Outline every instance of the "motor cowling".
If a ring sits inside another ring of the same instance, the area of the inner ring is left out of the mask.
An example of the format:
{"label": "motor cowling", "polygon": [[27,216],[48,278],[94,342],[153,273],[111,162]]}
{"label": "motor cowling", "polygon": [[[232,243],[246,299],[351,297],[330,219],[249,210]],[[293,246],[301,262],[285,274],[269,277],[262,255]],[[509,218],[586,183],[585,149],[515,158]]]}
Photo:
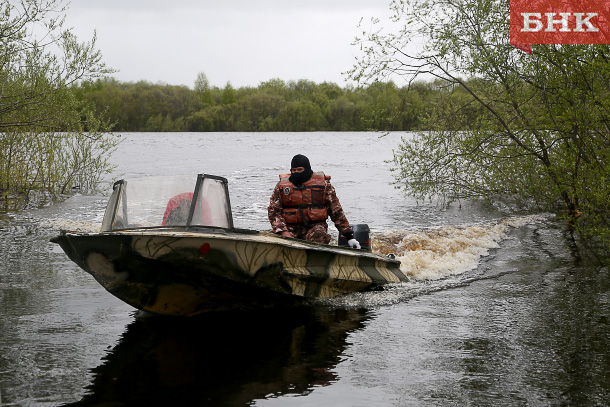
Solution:
{"label": "motor cowling", "polygon": [[[368,224],[358,224],[354,225],[350,225],[354,233],[354,237],[360,244],[362,250],[369,252],[371,252],[370,230]],[[343,247],[349,247],[349,246],[345,237],[341,235],[338,240],[338,246]]]}

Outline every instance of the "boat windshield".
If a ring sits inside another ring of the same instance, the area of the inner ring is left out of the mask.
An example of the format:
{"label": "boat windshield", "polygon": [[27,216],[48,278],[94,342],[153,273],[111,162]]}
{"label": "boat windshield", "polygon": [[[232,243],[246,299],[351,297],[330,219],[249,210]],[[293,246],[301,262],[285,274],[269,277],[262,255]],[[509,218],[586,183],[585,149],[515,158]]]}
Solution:
{"label": "boat windshield", "polygon": [[148,227],[158,227],[163,226],[170,227],[203,226],[229,228],[233,228],[233,223],[228,190],[228,184],[226,179],[218,176],[199,174],[196,179],[192,176],[150,177],[119,181],[114,184],[113,191],[107,206],[102,225],[102,231]]}

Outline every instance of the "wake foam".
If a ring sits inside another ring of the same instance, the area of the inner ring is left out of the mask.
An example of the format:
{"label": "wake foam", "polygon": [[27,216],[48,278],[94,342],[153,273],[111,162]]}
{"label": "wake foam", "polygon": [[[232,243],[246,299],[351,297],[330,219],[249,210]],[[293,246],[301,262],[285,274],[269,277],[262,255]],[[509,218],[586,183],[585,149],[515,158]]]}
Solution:
{"label": "wake foam", "polygon": [[444,226],[436,228],[411,230],[407,231],[390,231],[372,234],[372,252],[384,255],[394,253],[397,259],[401,261],[401,270],[408,276],[416,280],[438,280],[452,275],[461,274],[477,267],[481,259],[489,254],[489,249],[498,248],[501,241],[506,238],[511,228],[516,228],[541,222],[548,219],[550,215],[544,214],[505,218],[497,222],[490,222],[469,226]]}
{"label": "wake foam", "polygon": [[39,223],[39,227],[46,228],[56,230],[60,230],[82,232],[89,232],[93,233],[101,231],[101,223],[82,221],[69,220],[61,219],[42,219]]}
{"label": "wake foam", "polygon": [[462,286],[481,279],[494,278],[512,271],[484,270],[477,270],[481,259],[489,255],[490,249],[498,248],[503,239],[507,238],[512,228],[517,228],[546,221],[553,216],[548,214],[512,217],[493,222],[488,222],[467,226],[446,226],[431,228],[424,228],[406,231],[389,231],[371,234],[373,252],[384,255],[394,253],[401,262],[401,269],[411,280],[407,282],[384,285],[381,291],[357,292],[323,300],[312,300],[311,303],[333,307],[359,308],[364,307],[389,306],[408,301],[416,297],[441,290]]}

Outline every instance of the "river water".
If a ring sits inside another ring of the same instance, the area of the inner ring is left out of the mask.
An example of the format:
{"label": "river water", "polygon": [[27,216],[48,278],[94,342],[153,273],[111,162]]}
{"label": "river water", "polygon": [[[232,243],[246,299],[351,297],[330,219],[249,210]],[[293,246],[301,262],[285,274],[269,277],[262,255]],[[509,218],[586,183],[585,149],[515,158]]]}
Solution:
{"label": "river water", "polygon": [[293,154],[307,154],[314,169],[329,173],[350,222],[370,225],[376,252],[395,252],[412,281],[374,292],[358,294],[296,308],[214,314],[188,321],[140,316],[134,309],[113,297],[48,241],[62,229],[95,230],[100,224],[107,197],[76,195],[60,203],[16,213],[0,214],[0,406],[114,405],[287,406],[610,406],[610,270],[600,266],[575,244],[560,222],[548,214],[527,215],[511,213],[505,208],[466,202],[446,208],[433,203],[417,203],[393,187],[389,159],[405,133],[393,133],[381,139],[377,133],[127,133],[112,160],[117,167],[109,179],[149,175],[210,173],[228,178],[236,227],[267,230],[266,207],[279,173],[287,171]]}

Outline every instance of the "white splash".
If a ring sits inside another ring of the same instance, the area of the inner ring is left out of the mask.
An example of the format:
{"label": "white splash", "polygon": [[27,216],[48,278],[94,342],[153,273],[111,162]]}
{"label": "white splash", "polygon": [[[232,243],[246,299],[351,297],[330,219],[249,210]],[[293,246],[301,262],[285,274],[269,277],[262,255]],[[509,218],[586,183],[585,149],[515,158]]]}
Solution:
{"label": "white splash", "polygon": [[101,223],[94,222],[80,221],[60,219],[41,219],[39,225],[41,227],[50,229],[71,231],[84,232],[99,232],[101,229]]}
{"label": "white splash", "polygon": [[401,262],[401,270],[410,277],[416,280],[437,280],[452,275],[460,274],[473,269],[477,267],[481,259],[489,254],[489,249],[498,248],[501,241],[506,238],[511,228],[515,228],[544,221],[550,215],[530,215],[506,218],[494,223],[485,223],[469,226],[444,226],[432,229],[421,229],[409,231],[398,231],[386,232],[372,235],[373,251],[380,254],[394,253]]}

